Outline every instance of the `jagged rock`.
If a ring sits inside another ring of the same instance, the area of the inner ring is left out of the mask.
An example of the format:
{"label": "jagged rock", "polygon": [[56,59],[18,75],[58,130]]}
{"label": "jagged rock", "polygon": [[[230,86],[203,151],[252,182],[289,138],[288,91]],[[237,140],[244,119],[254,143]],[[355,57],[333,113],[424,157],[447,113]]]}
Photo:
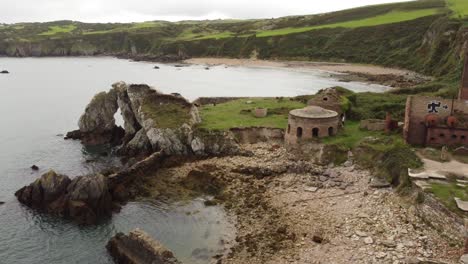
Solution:
{"label": "jagged rock", "polygon": [[110,143],[118,144],[123,135],[122,130],[116,126],[114,116],[118,109],[117,96],[117,92],[113,89],[108,92],[102,92],[94,96],[92,100],[85,109],[85,113],[81,116],[78,124],[79,128],[79,134],[77,131],[67,134],[67,138],[74,138],[81,139],[84,144],[89,145],[94,145]]}
{"label": "jagged rock", "polygon": [[76,202],[72,208],[79,211],[72,211],[70,208],[70,216],[81,223],[94,224],[98,218],[103,217],[110,216],[112,211],[112,199],[108,187],[107,178],[100,174],[76,177],[70,184],[67,189],[69,201]]}
{"label": "jagged rock", "polygon": [[377,177],[373,177],[370,184],[370,187],[379,189],[380,188],[387,188],[391,187],[391,184],[385,180]]}
{"label": "jagged rock", "polygon": [[88,224],[95,224],[102,216],[110,216],[111,212],[112,200],[108,189],[107,180],[103,175],[98,174],[86,176],[80,176],[70,180],[68,176],[58,174],[51,170],[43,175],[33,183],[18,190],[15,195],[19,201],[29,207],[45,211],[45,212],[71,218],[79,223]]}
{"label": "jagged rock", "polygon": [[118,154],[125,155],[133,156],[139,154],[146,154],[151,153],[152,149],[151,143],[146,135],[146,131],[144,129],[140,129],[130,141],[126,144],[120,147],[117,152]]}
{"label": "jagged rock", "polygon": [[162,245],[161,243],[153,239],[147,234],[140,230],[137,229],[130,232],[128,236],[120,232],[109,241],[106,247],[112,257],[116,263],[129,264],[177,264],[181,263],[175,258],[173,253]]}
{"label": "jagged rock", "polygon": [[115,90],[111,90],[108,92],[102,92],[95,95],[91,102],[87,105],[85,112],[81,117],[79,121],[79,128],[82,133],[99,132],[111,131],[115,126],[115,122],[114,115],[118,109],[117,98],[117,93]]}
{"label": "jagged rock", "polygon": [[204,143],[201,139],[197,137],[192,140],[191,145],[192,150],[195,154],[199,154],[199,155],[204,153],[205,149],[205,147]]}
{"label": "jagged rock", "polygon": [[[239,153],[240,150],[231,134],[213,135],[209,133],[201,136],[194,133],[193,126],[202,122],[197,107],[179,95],[163,94],[144,84],[136,84],[128,85],[123,82],[116,82],[108,93],[104,92],[95,96],[87,107],[79,122],[79,130],[67,133],[66,139],[79,139],[86,145],[92,145],[110,143],[114,146],[118,146],[116,153],[124,155],[147,154],[160,151],[165,154],[172,155],[185,155],[189,154],[204,155],[213,155]],[[124,122],[124,129],[115,126],[114,114],[120,109]]]}
{"label": "jagged rock", "polygon": [[51,170],[43,175],[38,179],[28,186],[23,187],[15,193],[15,195],[21,203],[34,208],[47,210],[48,205],[52,202],[57,199],[61,196],[65,194],[67,186],[71,181],[68,177],[64,175],[60,175]]}
{"label": "jagged rock", "polygon": [[135,135],[141,128],[141,126],[136,119],[135,112],[133,109],[130,99],[127,92],[127,87],[126,83],[122,82],[117,82],[112,85],[113,89],[117,91],[117,103],[124,121],[124,129],[127,135]]}

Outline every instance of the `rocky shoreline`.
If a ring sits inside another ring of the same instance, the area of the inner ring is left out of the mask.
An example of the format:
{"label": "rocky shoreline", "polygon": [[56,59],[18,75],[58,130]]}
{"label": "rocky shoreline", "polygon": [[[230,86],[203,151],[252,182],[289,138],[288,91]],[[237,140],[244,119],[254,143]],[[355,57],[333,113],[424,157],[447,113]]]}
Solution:
{"label": "rocky shoreline", "polygon": [[[299,151],[290,149],[274,137],[261,144],[248,137],[240,145],[231,132],[218,132],[199,130],[196,125],[199,121],[197,106],[179,96],[162,94],[146,85],[128,85],[119,81],[108,91],[96,95],[86,108],[79,122],[79,129],[68,134],[68,138],[81,140],[84,145],[111,144],[117,153],[128,160],[125,166],[117,170],[72,178],[51,171],[16,193],[18,200],[28,207],[61,217],[70,218],[81,224],[97,224],[101,218],[109,217],[128,201],[143,199],[182,200],[202,196],[214,197],[205,202],[205,206],[222,205],[232,215],[237,230],[235,241],[219,241],[225,248],[225,253],[213,256],[212,263],[256,264],[272,263],[455,263],[462,254],[463,225],[458,216],[437,209],[437,202],[429,197],[421,201],[419,196],[400,196],[389,187],[374,189],[370,183],[373,175],[354,163],[353,156],[348,153],[348,160],[341,166],[334,166],[322,150],[319,164]],[[128,255],[130,259],[140,259],[125,246],[119,248],[119,243],[139,247],[148,244],[131,242],[122,233],[111,242],[110,250],[118,262],[122,259],[123,263],[147,263],[138,261],[131,262],[123,255]],[[121,108],[125,128],[116,127],[114,115]]]}

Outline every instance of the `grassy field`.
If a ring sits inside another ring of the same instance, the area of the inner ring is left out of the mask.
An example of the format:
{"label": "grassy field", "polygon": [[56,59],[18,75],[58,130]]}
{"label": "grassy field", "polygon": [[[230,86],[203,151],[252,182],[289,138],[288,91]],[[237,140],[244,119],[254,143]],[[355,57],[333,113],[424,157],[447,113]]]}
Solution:
{"label": "grassy field", "polygon": [[151,118],[156,122],[154,127],[161,128],[179,128],[183,124],[189,122],[190,118],[189,109],[178,104],[173,103],[165,104],[164,103],[164,107],[153,105],[155,104],[145,103],[142,107],[142,112],[146,115]]}
{"label": "grassy field", "polygon": [[323,139],[324,144],[334,144],[344,146],[349,149],[352,149],[358,145],[358,144],[363,138],[371,136],[381,136],[385,134],[382,132],[363,130],[360,129],[360,121],[348,121],[343,129],[341,129],[335,137],[331,137]]}
{"label": "grassy field", "polygon": [[468,1],[466,0],[447,0],[447,3],[449,7],[454,13],[452,17],[457,18],[463,19],[468,17]]}
{"label": "grassy field", "polygon": [[[288,114],[290,110],[305,107],[305,104],[296,101],[292,101],[288,99],[278,100],[274,98],[250,98],[246,99],[240,99],[221,104],[215,106],[211,105],[203,106],[200,111],[202,120],[201,128],[216,130],[227,130],[236,127],[257,127],[286,128],[287,124]],[[268,108],[269,112],[268,116],[264,118],[255,118],[251,111],[256,108]]]}
{"label": "grassy field", "polygon": [[76,29],[77,28],[76,25],[75,25],[71,24],[73,25],[57,26],[51,26],[49,27],[49,31],[41,33],[38,35],[45,36],[49,36],[58,34],[63,33],[69,33]]}
{"label": "grassy field", "polygon": [[266,37],[282,35],[305,32],[318,29],[343,27],[344,28],[353,28],[373,26],[401,22],[415,19],[440,13],[441,11],[440,9],[433,8],[429,9],[425,9],[410,11],[393,11],[386,14],[364,19],[348,21],[344,22],[329,24],[306,27],[298,28],[288,28],[278,29],[274,30],[262,31],[256,34],[257,37]]}
{"label": "grassy field", "polygon": [[459,186],[454,183],[450,184],[438,183],[432,183],[431,188],[427,191],[434,194],[438,199],[450,209],[455,212],[462,212],[458,208],[454,199],[456,197],[468,202],[468,188]]}

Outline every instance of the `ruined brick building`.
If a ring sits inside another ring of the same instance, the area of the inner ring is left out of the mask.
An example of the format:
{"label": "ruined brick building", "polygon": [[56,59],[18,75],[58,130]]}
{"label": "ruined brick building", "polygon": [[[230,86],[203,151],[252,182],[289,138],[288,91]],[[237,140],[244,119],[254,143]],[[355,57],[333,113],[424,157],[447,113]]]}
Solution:
{"label": "ruined brick building", "polygon": [[285,142],[290,145],[299,144],[304,140],[308,140],[318,138],[322,138],[336,135],[342,124],[341,122],[344,114],[341,108],[341,98],[336,90],[332,88],[319,91],[315,97],[308,102],[308,106],[302,109],[296,109],[289,112],[288,125],[285,135]]}
{"label": "ruined brick building", "polygon": [[466,56],[461,85],[459,92],[458,98],[448,99],[426,96],[409,96],[407,100],[405,113],[404,136],[407,143],[415,145],[434,146],[468,146],[468,56]]}

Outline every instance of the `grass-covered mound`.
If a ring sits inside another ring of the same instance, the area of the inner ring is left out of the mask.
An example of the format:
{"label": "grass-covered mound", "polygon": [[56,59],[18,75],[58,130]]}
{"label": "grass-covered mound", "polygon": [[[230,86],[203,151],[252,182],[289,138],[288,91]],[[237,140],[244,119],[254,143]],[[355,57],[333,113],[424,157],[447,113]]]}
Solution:
{"label": "grass-covered mound", "polygon": [[[201,107],[200,112],[202,120],[201,128],[212,130],[229,130],[230,128],[241,127],[261,127],[280,128],[285,129],[287,126],[289,111],[299,108],[303,108],[307,104],[287,98],[247,98],[245,99],[239,99],[216,105],[206,105]],[[255,117],[252,112],[257,108],[268,108],[268,117],[260,118]]]}
{"label": "grass-covered mound", "polygon": [[191,105],[185,99],[170,95],[157,94],[145,99],[141,107],[141,110],[145,116],[145,117],[150,118],[155,122],[155,128],[170,128],[172,129],[179,128],[184,124],[189,124],[191,120]]}

